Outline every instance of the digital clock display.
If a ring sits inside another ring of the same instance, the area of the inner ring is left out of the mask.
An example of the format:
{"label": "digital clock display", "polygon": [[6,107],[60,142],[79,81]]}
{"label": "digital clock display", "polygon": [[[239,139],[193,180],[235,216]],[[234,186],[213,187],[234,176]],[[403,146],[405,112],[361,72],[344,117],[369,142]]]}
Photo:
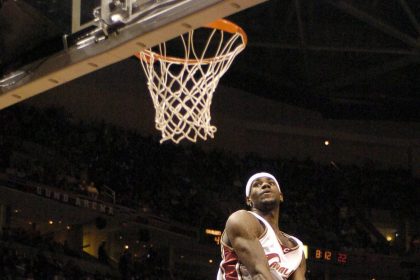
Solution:
{"label": "digital clock display", "polygon": [[323,261],[335,263],[340,264],[346,264],[348,260],[348,256],[346,253],[340,252],[336,252],[331,250],[325,249],[321,249],[317,248],[313,250],[313,254],[312,255],[313,259]]}

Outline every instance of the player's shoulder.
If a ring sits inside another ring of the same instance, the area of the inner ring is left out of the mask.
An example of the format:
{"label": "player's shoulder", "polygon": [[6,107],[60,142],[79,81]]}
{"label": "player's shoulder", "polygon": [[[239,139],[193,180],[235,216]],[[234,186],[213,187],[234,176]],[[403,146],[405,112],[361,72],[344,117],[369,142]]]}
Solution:
{"label": "player's shoulder", "polygon": [[227,221],[226,226],[228,227],[241,228],[245,227],[247,228],[254,227],[258,227],[259,223],[255,216],[250,213],[249,211],[243,210],[238,210],[230,215]]}
{"label": "player's shoulder", "polygon": [[229,216],[228,221],[231,220],[235,221],[240,220],[238,221],[249,220],[255,220],[255,219],[252,214],[248,211],[244,210],[238,210],[234,212]]}

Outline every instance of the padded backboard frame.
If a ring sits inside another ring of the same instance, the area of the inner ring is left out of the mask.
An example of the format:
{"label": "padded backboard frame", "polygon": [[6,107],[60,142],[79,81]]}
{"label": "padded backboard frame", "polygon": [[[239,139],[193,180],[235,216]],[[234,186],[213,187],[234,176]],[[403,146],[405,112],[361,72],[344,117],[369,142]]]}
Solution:
{"label": "padded backboard frame", "polygon": [[124,28],[119,32],[100,42],[80,49],[74,47],[56,54],[43,61],[33,73],[27,73],[24,79],[9,87],[0,89],[0,109],[7,107],[55,87],[119,61],[124,60],[140,50],[153,46],[161,42],[169,40],[189,30],[198,28],[217,19],[222,18],[267,1],[268,0],[194,0],[192,1],[185,1],[185,5],[178,5],[168,13],[163,13],[149,16],[143,20]]}

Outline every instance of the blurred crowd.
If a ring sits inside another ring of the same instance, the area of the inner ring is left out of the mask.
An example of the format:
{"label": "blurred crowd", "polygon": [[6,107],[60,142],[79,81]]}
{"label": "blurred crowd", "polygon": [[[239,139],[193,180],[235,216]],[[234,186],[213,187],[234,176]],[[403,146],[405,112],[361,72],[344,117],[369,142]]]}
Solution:
{"label": "blurred crowd", "polygon": [[161,144],[153,136],[145,137],[136,132],[100,122],[86,122],[77,120],[60,108],[39,109],[20,105],[0,111],[0,172],[71,191],[84,193],[94,199],[101,199],[105,189],[113,189],[116,193],[117,203],[145,212],[201,228],[223,228],[228,214],[244,206],[244,184],[253,172],[265,171],[273,173],[279,180],[285,197],[280,225],[284,231],[300,237],[304,242],[326,248],[350,250],[361,250],[385,253],[388,245],[381,240],[374,240],[369,233],[369,220],[360,217],[369,217],[370,209],[386,209],[396,218],[406,217],[419,218],[417,204],[419,180],[412,177],[409,171],[404,169],[378,169],[373,162],[367,162],[363,167],[343,165],[339,163],[321,164],[311,160],[283,159],[264,159],[257,155],[236,155],[227,151],[217,150],[205,151],[197,145],[186,143],[179,145],[168,143]]}
{"label": "blurred crowd", "polygon": [[[31,238],[28,233],[21,229],[3,232],[0,244],[0,279],[5,280],[17,280],[21,279],[30,280],[63,280],[70,279],[93,280],[104,280],[117,279],[108,274],[97,271],[93,273],[86,271],[79,266],[77,260],[68,257],[74,255],[64,250],[61,250],[63,246],[51,240],[47,240],[40,237],[36,239]],[[67,258],[62,256],[67,253]],[[38,243],[34,242],[37,240],[41,241]]]}
{"label": "blurred crowd", "polygon": [[43,252],[49,252],[49,253],[65,255],[81,259],[79,258],[87,257],[82,254],[73,250],[69,247],[67,242],[62,243],[54,241],[53,236],[47,235],[41,235],[40,231],[34,230],[30,230],[16,227],[16,228],[5,227],[2,229],[1,240],[6,243],[14,242],[26,246],[31,247],[35,247],[39,250]]}
{"label": "blurred crowd", "polygon": [[[63,244],[57,242],[47,236],[42,236],[34,232],[20,228],[3,228],[0,240],[0,280],[67,280],[112,280],[120,279],[129,280],[172,280],[176,279],[193,280],[201,279],[194,271],[177,269],[169,270],[166,257],[152,247],[150,247],[146,254],[141,257],[134,257],[129,250],[125,250],[121,255],[117,263],[113,263],[106,254],[106,252],[99,253],[99,258],[97,259],[83,252],[76,252],[68,248],[66,242]],[[83,258],[84,262],[80,263]]]}

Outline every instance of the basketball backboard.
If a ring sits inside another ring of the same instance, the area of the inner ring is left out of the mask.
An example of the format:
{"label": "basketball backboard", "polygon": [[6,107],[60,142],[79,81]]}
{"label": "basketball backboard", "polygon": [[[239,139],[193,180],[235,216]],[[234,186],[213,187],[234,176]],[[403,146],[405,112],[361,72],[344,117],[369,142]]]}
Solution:
{"label": "basketball backboard", "polygon": [[0,10],[0,109],[4,108],[106,66],[128,58],[140,50],[147,48],[218,19],[228,16],[268,0],[50,0],[46,1],[30,0],[1,0]]}

